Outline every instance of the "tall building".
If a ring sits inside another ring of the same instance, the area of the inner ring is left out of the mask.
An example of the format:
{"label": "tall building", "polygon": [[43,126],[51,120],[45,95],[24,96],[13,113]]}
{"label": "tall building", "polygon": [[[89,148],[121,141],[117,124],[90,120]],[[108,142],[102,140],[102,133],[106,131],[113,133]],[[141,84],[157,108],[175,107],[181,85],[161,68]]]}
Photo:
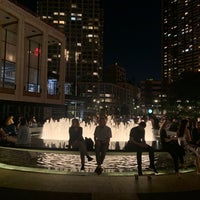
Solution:
{"label": "tall building", "polygon": [[162,2],[162,47],[163,79],[164,83],[170,83],[179,78],[181,73],[185,71],[192,71],[196,72],[200,71],[200,0],[164,0]]}
{"label": "tall building", "polygon": [[67,57],[66,76],[66,94],[71,95],[79,96],[77,89],[80,87],[79,82],[94,82],[102,80],[103,60],[103,11],[100,7],[100,0],[56,0],[58,1],[50,0],[38,0],[38,14],[42,20],[52,25],[66,34],[66,53]]}

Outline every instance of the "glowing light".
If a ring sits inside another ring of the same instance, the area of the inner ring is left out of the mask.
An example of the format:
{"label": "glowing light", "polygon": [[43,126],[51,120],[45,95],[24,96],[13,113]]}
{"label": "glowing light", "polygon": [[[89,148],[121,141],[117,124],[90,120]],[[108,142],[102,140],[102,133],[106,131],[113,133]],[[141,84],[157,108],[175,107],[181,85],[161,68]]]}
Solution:
{"label": "glowing light", "polygon": [[[66,118],[62,118],[58,121],[59,120],[49,120],[44,123],[41,139],[42,138],[49,147],[51,144],[56,145],[52,143],[53,139],[55,141],[63,141],[68,142],[69,138],[69,134],[68,130],[71,125],[71,119]],[[109,149],[114,149],[115,147],[116,142],[119,142],[120,148],[123,148],[125,143],[129,140],[129,136],[131,128],[132,128],[138,125],[139,124],[135,124],[133,120],[130,120],[126,123],[121,122],[117,125],[110,116],[108,118],[107,125],[111,128],[112,132],[112,136],[110,145]],[[83,137],[85,137],[93,139],[94,137],[94,132],[96,125],[94,122],[90,122],[92,123],[90,124],[85,125],[85,122],[80,122],[80,125],[83,129]],[[150,142],[155,140],[155,137],[153,133],[151,121],[147,121],[146,123],[147,125],[145,129],[146,134],[145,135],[145,140],[149,142],[150,140]]]}

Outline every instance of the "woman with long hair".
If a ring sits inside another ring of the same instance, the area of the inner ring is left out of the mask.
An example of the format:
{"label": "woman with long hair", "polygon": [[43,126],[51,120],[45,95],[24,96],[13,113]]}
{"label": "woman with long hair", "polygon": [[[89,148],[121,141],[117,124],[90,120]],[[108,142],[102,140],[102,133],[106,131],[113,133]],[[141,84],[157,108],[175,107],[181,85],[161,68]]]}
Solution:
{"label": "woman with long hair", "polygon": [[192,143],[191,135],[189,127],[189,120],[187,119],[182,119],[180,123],[180,125],[177,131],[177,135],[179,143],[180,146],[184,146],[183,147],[186,151],[190,152],[195,155],[196,163],[197,174],[200,174],[200,155],[199,150],[200,150],[198,146],[193,144]]}
{"label": "woman with long hair", "polygon": [[164,119],[161,125],[159,130],[161,143],[162,144],[162,148],[168,152],[171,156],[173,160],[174,164],[174,167],[175,173],[178,177],[180,175],[179,170],[179,161],[181,166],[184,166],[184,157],[185,153],[183,147],[180,146],[177,139],[176,135],[168,135],[166,129],[169,124],[169,120],[168,119]]}
{"label": "woman with long hair", "polygon": [[85,141],[83,137],[83,128],[81,127],[78,119],[74,118],[73,120],[72,118],[72,123],[70,128],[69,129],[69,148],[76,149],[78,149],[80,151],[81,165],[81,170],[85,170],[85,156],[87,157],[88,161],[92,161],[94,159],[88,155],[87,149]]}

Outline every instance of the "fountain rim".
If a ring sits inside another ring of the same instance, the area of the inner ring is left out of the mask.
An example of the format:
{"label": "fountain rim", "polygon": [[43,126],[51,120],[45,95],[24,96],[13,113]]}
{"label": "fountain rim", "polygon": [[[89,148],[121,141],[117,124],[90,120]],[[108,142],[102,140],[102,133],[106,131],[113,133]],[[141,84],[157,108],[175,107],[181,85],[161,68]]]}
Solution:
{"label": "fountain rim", "polygon": [[[64,171],[52,169],[48,169],[36,167],[29,167],[13,165],[2,163],[0,160],[0,168],[10,170],[22,171],[26,172],[35,173],[54,174],[70,175],[79,175],[92,176],[95,174],[91,172],[81,172],[83,171],[78,172]],[[0,146],[0,149],[4,149],[21,151],[40,152],[52,153],[65,154],[73,154],[71,153],[78,155],[80,154],[79,151],[66,150],[60,149],[46,149],[34,148],[16,147],[12,147]],[[103,176],[125,176],[123,177],[130,176],[134,176],[135,172],[136,171],[127,171],[123,172],[105,172],[104,171]],[[110,155],[115,156],[116,154],[119,155],[136,155],[136,152],[124,151],[112,151],[112,150],[107,152],[107,155]],[[158,174],[155,176],[167,175],[165,174],[170,175],[175,173],[171,172],[167,173],[161,170],[159,170],[159,174]],[[181,173],[188,173],[193,172],[196,170],[192,168],[190,168],[186,171]],[[142,155],[148,155],[148,152],[143,152],[144,154]],[[151,171],[147,171],[146,174],[151,173],[153,173]],[[160,153],[168,153],[166,152],[157,152]]]}
{"label": "fountain rim", "polygon": [[[3,169],[21,171],[33,173],[55,174],[60,175],[82,175],[93,176],[94,174],[90,172],[75,172],[63,171],[52,169],[47,169],[36,167],[30,167],[20,166],[2,163],[0,160],[0,168]],[[79,151],[66,150],[60,149],[55,149],[45,148],[47,149],[24,147],[17,147],[1,146],[0,144],[0,149],[5,149],[10,150],[21,151],[40,152],[50,153],[67,154],[73,154],[71,153],[78,155],[80,154]],[[132,171],[130,172],[109,172],[102,174],[105,176],[133,176],[133,172]],[[120,153],[120,155],[123,155],[124,153],[133,155],[134,152],[116,152],[111,151],[107,152],[107,153],[114,156],[115,155]]]}

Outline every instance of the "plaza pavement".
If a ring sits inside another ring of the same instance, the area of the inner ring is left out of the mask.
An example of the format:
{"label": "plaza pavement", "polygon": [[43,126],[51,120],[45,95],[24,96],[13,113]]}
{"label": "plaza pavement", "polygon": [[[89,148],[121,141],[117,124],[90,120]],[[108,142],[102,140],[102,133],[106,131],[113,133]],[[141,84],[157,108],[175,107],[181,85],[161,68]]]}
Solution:
{"label": "plaza pavement", "polygon": [[188,200],[200,195],[200,176],[193,172],[184,173],[179,177],[173,174],[156,175],[149,179],[145,176],[141,176],[137,181],[133,175],[117,176],[107,174],[103,174],[99,176],[94,173],[79,173],[71,175],[69,174],[55,174],[32,172],[12,170],[0,168],[0,195],[2,199],[13,199],[46,200],[113,200],[167,200],[167,199],[171,200],[175,199]]}

